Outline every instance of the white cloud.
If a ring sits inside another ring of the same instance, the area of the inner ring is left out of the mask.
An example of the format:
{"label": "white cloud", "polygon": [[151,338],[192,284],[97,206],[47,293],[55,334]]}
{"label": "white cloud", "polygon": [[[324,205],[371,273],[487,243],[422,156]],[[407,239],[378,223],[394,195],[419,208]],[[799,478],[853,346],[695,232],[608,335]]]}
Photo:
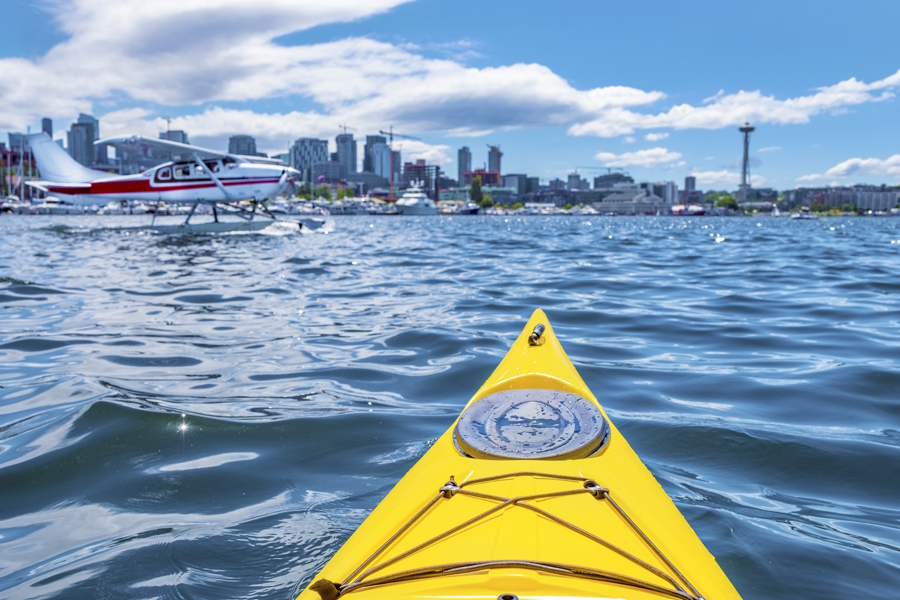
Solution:
{"label": "white cloud", "polygon": [[836,178],[846,179],[852,177],[883,177],[896,181],[900,181],[900,154],[896,154],[885,159],[873,158],[852,158],[844,161],[827,170],[824,174],[809,174],[798,177],[796,181],[805,182]]}
{"label": "white cloud", "polygon": [[593,135],[607,137],[611,134],[618,135],[630,134],[636,129],[669,127],[675,129],[715,129],[741,124],[747,121],[754,123],[795,124],[808,123],[811,117],[826,111],[834,111],[858,104],[881,101],[894,97],[892,90],[900,85],[900,69],[891,76],[868,84],[852,78],[830,86],[821,87],[814,94],[781,100],[764,94],[760,91],[742,91],[732,94],[720,93],[706,100],[704,105],[699,107],[686,104],[677,105],[664,112],[657,114],[638,113],[623,107],[616,107],[603,111],[601,117],[593,121],[575,124],[568,129],[571,135]]}
{"label": "white cloud", "polygon": [[[619,85],[579,90],[544,65],[520,63],[475,69],[462,64],[473,44],[465,40],[450,44],[443,60],[422,55],[428,47],[392,44],[367,38],[348,38],[326,43],[286,46],[274,40],[323,24],[353,21],[390,10],[408,0],[331,0],[317,3],[281,0],[259,3],[231,0],[185,3],[181,0],[159,0],[149,3],[138,0],[47,0],[45,6],[68,38],[37,59],[0,58],[0,129],[22,129],[42,116],[71,121],[80,112],[100,112],[102,134],[158,131],[166,107],[197,107],[197,113],[176,120],[194,139],[216,141],[238,132],[259,136],[261,149],[284,149],[288,141],[302,135],[333,136],[337,123],[346,122],[362,131],[376,131],[390,124],[407,133],[442,132],[457,136],[483,135],[498,129],[562,126],[572,135],[631,136],[639,129],[719,128],[742,123],[806,123],[813,115],[892,97],[900,82],[900,72],[870,84],[852,78],[799,97],[778,99],[758,91],[720,92],[699,106],[684,104],[654,110],[648,107],[665,100],[666,94]],[[273,99],[302,102],[300,110],[262,114],[240,104]],[[651,141],[664,140],[669,133],[658,132],[645,135]]]}
{"label": "white cloud", "polygon": [[842,162],[826,171],[825,177],[876,176],[900,177],[900,154],[896,154],[886,159],[870,158],[865,159],[859,158],[853,158]]}
{"label": "white cloud", "polygon": [[784,149],[783,148],[779,146],[770,146],[768,147],[764,147],[759,149],[758,152],[763,153],[780,151]]}
{"label": "white cloud", "polygon": [[681,158],[681,153],[673,152],[661,147],[620,154],[616,154],[608,152],[600,152],[595,155],[596,159],[602,161],[606,166],[615,167],[640,166],[654,166],[662,164],[674,162]]}
{"label": "white cloud", "polygon": [[809,182],[816,181],[824,178],[824,176],[820,174],[808,174],[798,177],[797,176],[797,181],[804,182]]}
{"label": "white cloud", "polygon": [[[701,185],[720,185],[739,186],[741,178],[740,173],[724,170],[717,171],[691,171],[691,175],[696,177],[697,183]],[[757,186],[762,185],[767,180],[762,176],[756,175],[751,177],[751,184]]]}
{"label": "white cloud", "polygon": [[631,144],[635,142],[637,140],[632,136],[627,136],[623,138],[623,144]]}

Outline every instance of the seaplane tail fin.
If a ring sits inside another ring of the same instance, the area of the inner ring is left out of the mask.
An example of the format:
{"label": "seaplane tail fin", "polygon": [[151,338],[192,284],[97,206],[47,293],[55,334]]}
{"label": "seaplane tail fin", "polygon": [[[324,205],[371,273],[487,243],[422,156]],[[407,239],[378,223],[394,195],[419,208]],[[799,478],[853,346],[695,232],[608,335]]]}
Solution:
{"label": "seaplane tail fin", "polygon": [[27,136],[28,143],[30,151],[33,155],[42,179],[49,182],[72,183],[82,183],[89,182],[111,176],[110,174],[90,169],[76,162],[68,153],[49,137],[45,132]]}

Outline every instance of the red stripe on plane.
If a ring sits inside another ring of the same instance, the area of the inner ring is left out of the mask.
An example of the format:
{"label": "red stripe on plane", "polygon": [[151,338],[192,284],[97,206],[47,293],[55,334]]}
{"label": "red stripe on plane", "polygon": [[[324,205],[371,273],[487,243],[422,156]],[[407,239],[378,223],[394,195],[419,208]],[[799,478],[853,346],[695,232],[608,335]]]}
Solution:
{"label": "red stripe on plane", "polygon": [[[146,193],[164,193],[174,191],[197,189],[206,189],[216,187],[214,182],[204,182],[177,184],[164,184],[151,185],[150,179],[136,179],[108,180],[95,182],[88,184],[77,184],[47,185],[48,191],[70,195],[83,195],[87,194],[94,195],[117,194]],[[280,182],[280,178],[271,178],[267,179],[249,179],[227,180],[222,182],[224,186],[229,187],[243,185],[271,184]]]}

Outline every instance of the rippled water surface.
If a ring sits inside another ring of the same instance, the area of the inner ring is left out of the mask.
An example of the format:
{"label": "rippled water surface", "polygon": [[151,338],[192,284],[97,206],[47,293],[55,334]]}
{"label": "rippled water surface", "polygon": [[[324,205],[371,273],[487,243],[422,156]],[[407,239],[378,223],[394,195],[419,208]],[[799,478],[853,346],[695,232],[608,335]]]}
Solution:
{"label": "rippled water surface", "polygon": [[544,308],[574,363],[622,431],[707,545],[744,598],[897,598],[900,572],[900,219],[823,219],[809,223],[777,219],[534,217],[336,218],[332,233],[301,235],[284,230],[242,235],[173,236],[108,230],[131,218],[1,216],[0,221],[0,598],[291,598],[319,569],[404,473],[448,426],[505,353],[535,307]]}

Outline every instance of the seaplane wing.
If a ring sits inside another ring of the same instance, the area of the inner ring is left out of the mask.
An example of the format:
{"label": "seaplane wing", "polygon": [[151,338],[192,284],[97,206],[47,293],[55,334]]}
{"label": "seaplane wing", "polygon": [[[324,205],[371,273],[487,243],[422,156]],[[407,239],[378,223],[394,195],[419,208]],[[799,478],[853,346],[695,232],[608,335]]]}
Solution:
{"label": "seaplane wing", "polygon": [[105,145],[114,147],[124,151],[142,156],[169,156],[175,161],[197,158],[201,160],[229,158],[237,162],[244,162],[280,165],[281,161],[264,157],[231,154],[164,139],[148,138],[136,136],[116,137],[96,141],[94,145]]}

